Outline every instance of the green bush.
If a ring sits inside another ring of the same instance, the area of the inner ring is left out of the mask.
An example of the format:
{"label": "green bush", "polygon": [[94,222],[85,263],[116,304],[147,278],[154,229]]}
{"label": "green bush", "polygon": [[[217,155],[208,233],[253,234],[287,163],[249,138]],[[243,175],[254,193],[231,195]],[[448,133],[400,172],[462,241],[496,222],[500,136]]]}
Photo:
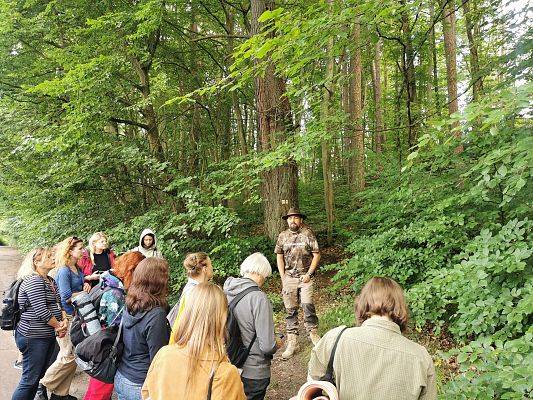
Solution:
{"label": "green bush", "polygon": [[450,352],[448,358],[455,357],[459,365],[459,374],[444,387],[440,399],[454,399],[462,400],[473,399],[487,400],[498,399],[511,399],[518,400],[530,398],[533,393],[533,383],[531,379],[531,371],[533,371],[533,328],[530,327],[525,335],[513,340],[507,341],[496,340],[492,337],[488,336],[481,337],[465,346]]}

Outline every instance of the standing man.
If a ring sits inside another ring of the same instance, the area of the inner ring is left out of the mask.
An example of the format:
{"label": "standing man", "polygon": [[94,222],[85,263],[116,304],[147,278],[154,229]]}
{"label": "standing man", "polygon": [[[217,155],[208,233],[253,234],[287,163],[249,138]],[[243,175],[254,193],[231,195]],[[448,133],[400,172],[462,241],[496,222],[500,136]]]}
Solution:
{"label": "standing man", "polygon": [[291,207],[286,215],[281,218],[287,221],[288,229],[279,234],[275,249],[277,257],[277,265],[282,281],[282,295],[287,314],[286,321],[287,339],[287,347],[282,356],[283,360],[292,357],[297,347],[298,329],[298,299],[300,298],[301,306],[304,312],[304,321],[305,327],[314,345],[321,339],[317,334],[318,320],[312,298],[313,292],[313,277],[320,259],[319,247],[315,235],[304,223],[305,215],[300,213],[298,209]]}

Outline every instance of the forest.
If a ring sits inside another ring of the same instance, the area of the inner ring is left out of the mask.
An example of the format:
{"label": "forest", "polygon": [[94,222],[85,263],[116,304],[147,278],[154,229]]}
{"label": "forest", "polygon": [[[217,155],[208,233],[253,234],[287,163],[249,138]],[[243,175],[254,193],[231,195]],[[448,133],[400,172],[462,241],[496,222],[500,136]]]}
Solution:
{"label": "forest", "polygon": [[526,0],[100,0],[0,0],[0,241],[16,244],[21,250],[54,243],[71,234],[86,238],[100,229],[109,234],[118,253],[136,245],[142,228],[155,229],[162,251],[172,267],[172,286],[177,289],[185,279],[181,263],[187,251],[208,251],[218,280],[237,273],[240,262],[253,251],[262,251],[275,266],[274,240],[286,224],[280,217],[293,205],[305,213],[325,255],[319,271],[333,282],[322,290],[337,302],[321,316],[321,332],[344,323],[353,324],[353,298],[370,276],[390,276],[405,288],[411,314],[411,331],[450,343],[433,354],[438,373],[439,395],[444,399],[525,399],[533,394],[532,148],[532,9]]}

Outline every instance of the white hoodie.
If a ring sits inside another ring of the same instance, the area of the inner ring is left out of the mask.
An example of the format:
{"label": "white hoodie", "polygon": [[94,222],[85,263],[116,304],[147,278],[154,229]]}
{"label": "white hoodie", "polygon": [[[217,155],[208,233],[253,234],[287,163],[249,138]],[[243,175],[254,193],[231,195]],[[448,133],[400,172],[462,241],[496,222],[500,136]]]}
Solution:
{"label": "white hoodie", "polygon": [[[161,252],[157,248],[157,239],[155,233],[150,229],[144,229],[141,234],[139,240],[139,245],[130,251],[137,251],[142,253],[146,257],[152,257],[163,258]],[[143,238],[149,234],[153,235],[154,241],[151,247],[147,249],[143,247],[142,242],[143,244]]]}

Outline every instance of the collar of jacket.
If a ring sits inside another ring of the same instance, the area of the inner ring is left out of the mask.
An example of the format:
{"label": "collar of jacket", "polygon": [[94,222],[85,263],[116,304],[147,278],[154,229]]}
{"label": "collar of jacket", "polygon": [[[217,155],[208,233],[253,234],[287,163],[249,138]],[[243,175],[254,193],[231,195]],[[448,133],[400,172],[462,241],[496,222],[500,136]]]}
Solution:
{"label": "collar of jacket", "polygon": [[361,325],[363,327],[371,327],[375,328],[388,330],[398,334],[402,334],[401,333],[400,327],[394,322],[382,317],[376,316],[377,317],[372,317],[364,321]]}

